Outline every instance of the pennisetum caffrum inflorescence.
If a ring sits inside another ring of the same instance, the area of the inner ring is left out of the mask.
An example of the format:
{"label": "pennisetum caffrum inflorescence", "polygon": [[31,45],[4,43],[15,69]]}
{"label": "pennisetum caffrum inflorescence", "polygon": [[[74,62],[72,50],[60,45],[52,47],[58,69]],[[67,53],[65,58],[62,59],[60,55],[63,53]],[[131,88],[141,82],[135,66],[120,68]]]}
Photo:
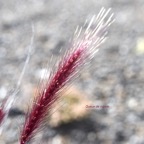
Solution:
{"label": "pennisetum caffrum inflorescence", "polygon": [[[113,21],[113,15],[110,11],[112,10],[110,9],[106,10],[102,8],[97,16],[93,16],[86,29],[84,31],[84,28],[87,23],[87,21],[83,27],[77,27],[77,28],[74,35],[74,39],[72,47],[68,50],[59,63],[56,72],[53,72],[50,77],[46,84],[42,87],[41,91],[37,97],[34,103],[30,112],[26,118],[25,121],[21,135],[20,140],[20,144],[26,144],[33,137],[43,123],[46,116],[49,112],[53,103],[59,99],[60,95],[60,90],[69,82],[77,76],[80,69],[80,68],[84,66],[86,62],[90,62],[91,59],[95,54],[98,50],[98,47],[105,41],[107,33],[107,29],[111,24]],[[94,29],[92,29],[93,24],[94,25],[95,25]]]}
{"label": "pennisetum caffrum inflorescence", "polygon": [[[79,27],[78,26],[74,34],[73,43],[70,49],[69,48],[59,62],[58,66],[56,67],[56,71],[52,71],[49,78],[48,79],[45,83],[41,83],[39,92],[38,95],[34,101],[32,107],[27,115],[21,132],[20,139],[20,144],[26,144],[31,141],[31,139],[35,136],[39,129],[43,126],[45,118],[49,113],[53,104],[61,97],[60,93],[66,85],[78,76],[79,72],[81,69],[85,64],[90,62],[93,57],[98,50],[99,46],[105,41],[107,35],[107,31],[108,27],[112,24],[114,20],[113,17],[113,13],[111,13],[111,9],[105,10],[103,7],[98,14],[97,16],[94,15],[89,23],[86,21],[84,25],[85,26]],[[0,114],[0,120],[1,122],[3,118],[5,113],[2,108]]]}
{"label": "pennisetum caffrum inflorescence", "polygon": [[2,132],[4,121],[5,123],[4,119],[6,119],[13,104],[16,101],[17,97],[17,93],[19,92],[19,88],[23,79],[24,74],[25,72],[30,59],[31,52],[32,52],[34,37],[34,27],[32,23],[32,35],[29,47],[28,48],[28,52],[24,65],[19,78],[15,88],[13,92],[11,92],[11,94],[7,96],[6,97],[2,102],[2,104],[0,108],[0,122],[1,126],[0,128],[0,132]]}

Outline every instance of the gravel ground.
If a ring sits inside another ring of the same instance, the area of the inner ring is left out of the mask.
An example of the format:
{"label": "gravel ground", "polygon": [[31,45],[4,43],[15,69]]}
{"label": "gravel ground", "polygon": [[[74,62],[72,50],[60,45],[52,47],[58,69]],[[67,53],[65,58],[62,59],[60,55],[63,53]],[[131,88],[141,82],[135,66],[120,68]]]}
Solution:
{"label": "gravel ground", "polygon": [[10,113],[5,125],[6,125],[0,140],[0,144],[18,144],[19,132],[19,126],[23,123],[24,115],[23,111],[30,100],[30,95],[38,82],[42,68],[46,65],[52,55],[56,58],[61,55],[59,51],[61,47],[65,50],[69,45],[69,40],[72,36],[77,25],[82,25],[86,18],[88,19],[98,12],[102,6],[107,8],[111,7],[113,12],[114,12],[116,21],[111,27],[109,33],[109,37],[106,43],[102,45],[100,50],[92,61],[90,68],[83,72],[75,83],[76,86],[80,89],[92,100],[94,105],[108,105],[109,109],[94,109],[89,117],[82,120],[78,120],[53,128],[48,125],[39,135],[38,140],[33,143],[49,144],[144,144],[144,96],[143,98],[144,81],[144,0],[103,0],[99,1],[93,0],[52,0],[20,0],[6,0],[4,1],[0,0],[0,68],[0,93],[1,99],[6,95],[10,94],[10,92],[15,86],[22,69],[25,60],[32,35],[32,23],[35,30],[34,49],[26,72],[20,88],[19,96]]}

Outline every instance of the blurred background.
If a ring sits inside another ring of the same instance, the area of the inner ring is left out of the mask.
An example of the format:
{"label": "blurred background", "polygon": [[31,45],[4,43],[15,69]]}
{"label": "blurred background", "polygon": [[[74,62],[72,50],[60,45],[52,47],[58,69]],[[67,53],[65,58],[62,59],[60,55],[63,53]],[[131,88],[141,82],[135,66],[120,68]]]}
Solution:
{"label": "blurred background", "polygon": [[[6,120],[4,129],[0,137],[0,144],[18,144],[20,129],[23,123],[28,106],[35,95],[36,88],[41,76],[45,70],[45,67],[53,54],[54,59],[61,56],[60,47],[64,50],[68,49],[70,45],[69,40],[72,37],[77,25],[82,25],[86,19],[90,19],[93,15],[98,13],[102,6],[106,8],[111,7],[116,19],[115,23],[110,27],[108,40],[101,46],[100,50],[92,61],[89,68],[80,73],[80,77],[71,86],[71,92],[65,96],[63,100],[67,102],[67,105],[60,107],[52,116],[47,118],[47,124],[44,130],[39,133],[33,143],[38,144],[125,144],[144,144],[144,68],[144,0],[86,0],[4,0],[0,0],[0,102],[7,96],[11,95],[11,91],[15,88],[26,58],[32,35],[32,24],[34,28],[34,41],[32,55],[20,87],[20,91],[18,97],[11,110],[7,120]],[[85,105],[108,106],[107,108],[86,109]],[[53,66],[52,62],[47,67]]]}

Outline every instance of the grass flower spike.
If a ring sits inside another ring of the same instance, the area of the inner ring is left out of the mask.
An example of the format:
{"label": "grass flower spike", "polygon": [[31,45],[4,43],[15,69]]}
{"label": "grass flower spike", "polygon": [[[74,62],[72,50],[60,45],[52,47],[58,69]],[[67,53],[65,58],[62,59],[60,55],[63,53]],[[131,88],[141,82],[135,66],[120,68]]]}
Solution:
{"label": "grass flower spike", "polygon": [[60,61],[58,67],[57,67],[55,72],[52,72],[48,80],[45,85],[43,85],[41,90],[34,103],[25,121],[21,134],[20,140],[20,144],[25,144],[31,140],[35,135],[38,131],[41,126],[42,126],[46,116],[49,112],[54,102],[58,100],[60,97],[60,91],[70,82],[78,75],[80,68],[84,66],[88,61],[89,63],[91,59],[95,54],[98,50],[98,47],[105,41],[107,34],[107,29],[111,24],[113,21],[113,14],[112,14],[110,9],[106,10],[102,8],[97,16],[93,16],[91,20],[87,26],[87,22],[85,23],[83,27],[77,28],[74,35],[74,38],[72,47],[68,50]]}
{"label": "grass flower spike", "polygon": [[4,119],[6,119],[8,116],[10,110],[14,102],[16,101],[18,92],[19,92],[21,83],[23,79],[25,72],[29,62],[33,47],[34,35],[34,27],[32,23],[32,35],[30,45],[28,47],[28,53],[26,59],[24,63],[24,65],[19,78],[18,77],[18,81],[14,90],[11,95],[7,96],[2,102],[2,104],[0,110],[0,132],[0,134],[3,128],[3,123],[5,122]]}

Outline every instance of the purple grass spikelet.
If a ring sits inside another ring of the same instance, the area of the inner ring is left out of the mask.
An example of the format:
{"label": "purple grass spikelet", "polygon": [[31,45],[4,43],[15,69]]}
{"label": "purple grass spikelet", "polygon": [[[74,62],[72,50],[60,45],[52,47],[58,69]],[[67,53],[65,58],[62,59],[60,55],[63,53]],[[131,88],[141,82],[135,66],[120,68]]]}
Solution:
{"label": "purple grass spikelet", "polygon": [[0,110],[0,133],[2,132],[3,128],[3,124],[8,116],[10,110],[14,102],[16,101],[18,92],[19,92],[21,83],[23,79],[24,75],[26,71],[26,69],[28,65],[32,51],[33,47],[34,35],[34,27],[32,23],[31,27],[32,25],[32,35],[30,45],[28,47],[28,53],[25,61],[24,64],[23,68],[20,75],[18,79],[18,81],[14,90],[14,91],[3,100],[2,103]]}
{"label": "purple grass spikelet", "polygon": [[[98,51],[98,47],[105,41],[107,34],[107,30],[109,26],[113,23],[113,14],[111,13],[111,9],[106,10],[102,8],[97,16],[93,16],[91,20],[85,30],[84,29],[84,28],[87,23],[87,21],[84,26],[76,29],[73,42],[72,47],[68,50],[60,61],[56,71],[51,74],[48,81],[46,83],[41,89],[39,94],[35,100],[33,105],[27,117],[26,117],[24,125],[21,134],[20,140],[20,144],[25,144],[31,140],[35,135],[44,122],[46,116],[49,112],[54,102],[56,102],[60,97],[60,91],[70,82],[75,78],[77,77],[81,67],[82,67],[86,64],[84,63],[90,62],[91,58],[94,57],[95,53]],[[93,29],[91,28],[94,27]]]}

